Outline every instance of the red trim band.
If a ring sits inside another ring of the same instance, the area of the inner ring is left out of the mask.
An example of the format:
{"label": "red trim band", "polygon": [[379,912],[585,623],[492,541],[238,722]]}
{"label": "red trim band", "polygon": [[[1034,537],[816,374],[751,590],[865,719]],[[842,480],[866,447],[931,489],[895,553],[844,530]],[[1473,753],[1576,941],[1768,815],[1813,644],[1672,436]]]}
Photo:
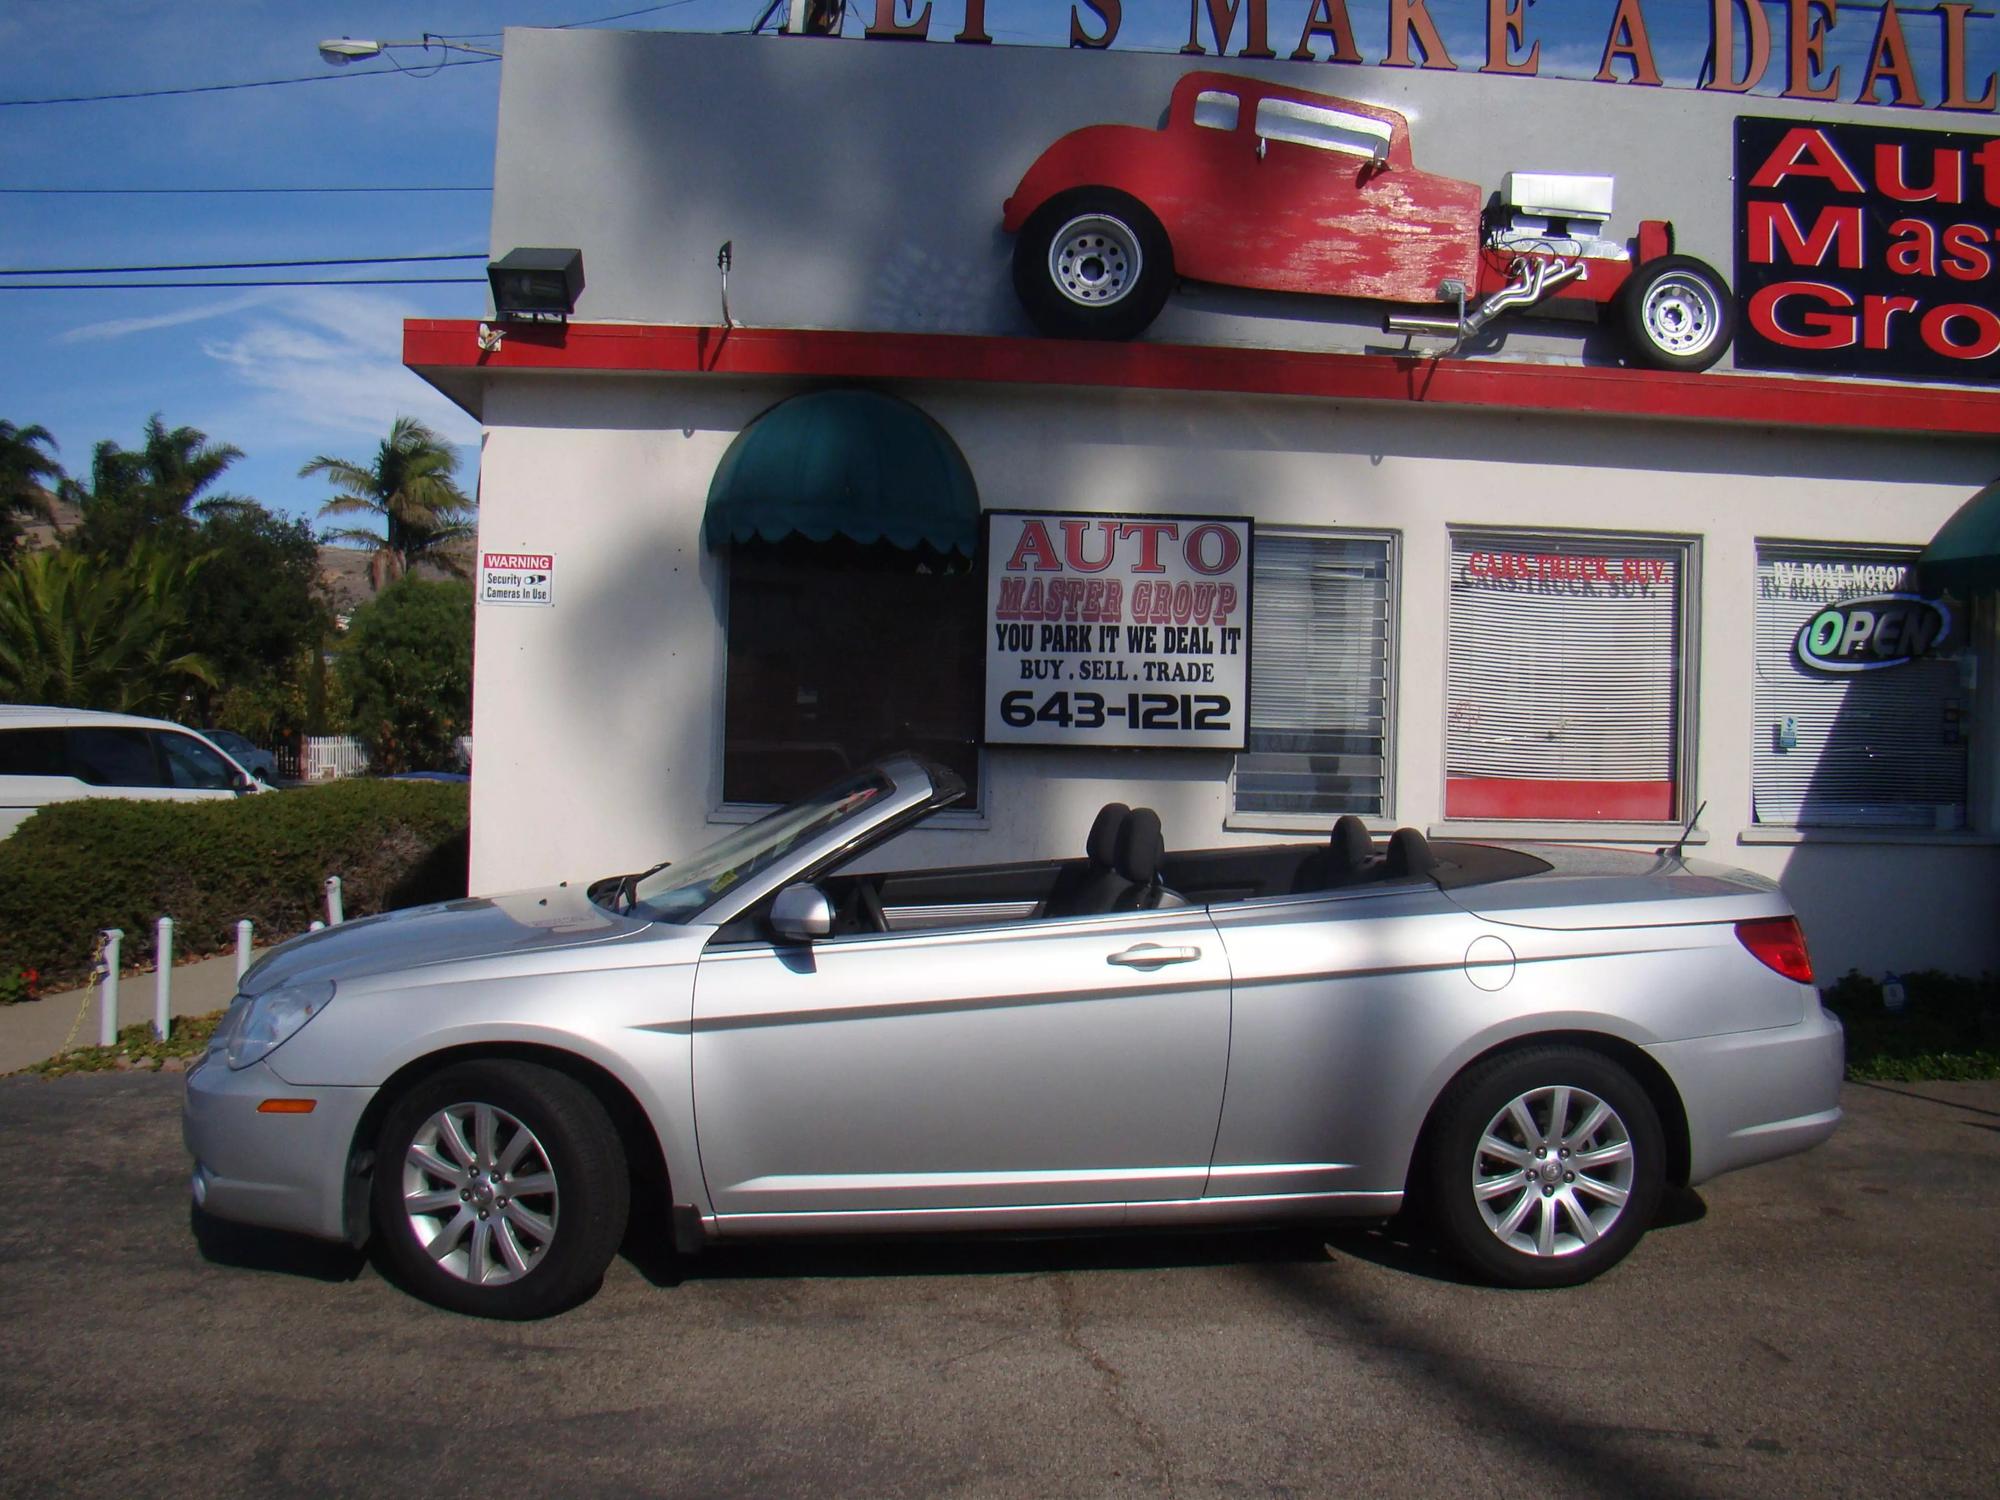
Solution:
{"label": "red trim band", "polygon": [[1667,822],[1673,820],[1673,783],[1454,777],[1447,780],[1445,814],[1449,818]]}
{"label": "red trim band", "polygon": [[404,324],[404,363],[420,373],[466,371],[759,375],[830,379],[948,381],[1255,394],[1768,425],[1990,436],[2000,432],[2000,391],[1760,376],[1243,348],[930,334],[606,324],[509,325],[497,350],[481,352],[476,321],[411,319]]}

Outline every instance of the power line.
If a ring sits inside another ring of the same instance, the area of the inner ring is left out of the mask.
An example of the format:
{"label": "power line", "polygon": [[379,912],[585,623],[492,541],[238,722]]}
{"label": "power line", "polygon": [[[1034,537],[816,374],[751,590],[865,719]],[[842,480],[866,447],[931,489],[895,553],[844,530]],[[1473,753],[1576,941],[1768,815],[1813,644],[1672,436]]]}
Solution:
{"label": "power line", "polygon": [[217,280],[118,283],[100,282],[22,282],[0,283],[0,293],[33,290],[82,290],[225,289],[259,287],[411,286],[416,285],[486,285],[486,277],[449,277],[439,278],[389,277],[383,278]]}
{"label": "power line", "polygon": [[[411,70],[395,65],[387,68],[364,69],[243,82],[90,95],[0,100],[0,108],[117,101],[205,94],[277,86],[408,74]],[[501,59],[484,57],[442,62],[424,68],[426,74],[446,68],[491,65]]]}
{"label": "power line", "polygon": [[230,263],[192,263],[122,266],[74,266],[19,268],[0,268],[0,276],[148,274],[172,272],[271,269],[485,260],[489,257],[481,253],[253,261]]}
{"label": "power line", "polygon": [[110,187],[75,188],[0,186],[0,195],[90,196],[197,195],[412,193],[467,194],[489,194],[494,190],[489,186],[427,185],[402,186],[273,186],[138,188]]}

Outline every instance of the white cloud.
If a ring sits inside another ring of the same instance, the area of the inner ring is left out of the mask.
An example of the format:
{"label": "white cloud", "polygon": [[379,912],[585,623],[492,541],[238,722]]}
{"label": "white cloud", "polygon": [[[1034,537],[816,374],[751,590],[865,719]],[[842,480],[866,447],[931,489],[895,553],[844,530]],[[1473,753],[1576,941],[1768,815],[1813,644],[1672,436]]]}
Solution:
{"label": "white cloud", "polygon": [[413,312],[392,297],[319,289],[288,297],[232,334],[204,339],[200,353],[221,367],[228,385],[240,393],[248,408],[236,422],[241,429],[255,428],[268,440],[309,444],[343,442],[359,436],[380,440],[398,416],[413,415],[456,444],[477,442],[478,424],[402,366],[402,320]]}
{"label": "white cloud", "polygon": [[216,302],[181,308],[173,312],[148,317],[108,320],[78,326],[60,334],[59,341],[66,344],[84,343],[113,339],[230,316],[271,300],[270,293],[252,293]]}

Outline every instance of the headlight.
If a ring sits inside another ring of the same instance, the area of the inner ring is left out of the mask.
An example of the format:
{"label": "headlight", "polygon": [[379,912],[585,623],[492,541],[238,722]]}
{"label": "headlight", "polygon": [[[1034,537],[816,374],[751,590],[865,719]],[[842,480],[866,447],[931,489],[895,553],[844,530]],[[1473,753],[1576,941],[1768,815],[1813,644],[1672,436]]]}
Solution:
{"label": "headlight", "polygon": [[329,980],[314,984],[274,989],[247,1001],[237,999],[211,1039],[209,1052],[220,1051],[231,1070],[244,1068],[268,1055],[296,1032],[328,1003],[335,993],[335,983]]}

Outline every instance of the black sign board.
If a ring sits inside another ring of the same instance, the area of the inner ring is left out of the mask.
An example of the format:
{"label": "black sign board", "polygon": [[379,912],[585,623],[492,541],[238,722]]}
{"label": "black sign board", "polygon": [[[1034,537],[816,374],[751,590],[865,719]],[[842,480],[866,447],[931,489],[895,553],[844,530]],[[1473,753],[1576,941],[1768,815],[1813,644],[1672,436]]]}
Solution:
{"label": "black sign board", "polygon": [[1736,286],[1740,309],[1735,364],[1744,368],[1983,382],[2000,380],[2000,137],[1885,126],[1740,116],[1736,123]]}

